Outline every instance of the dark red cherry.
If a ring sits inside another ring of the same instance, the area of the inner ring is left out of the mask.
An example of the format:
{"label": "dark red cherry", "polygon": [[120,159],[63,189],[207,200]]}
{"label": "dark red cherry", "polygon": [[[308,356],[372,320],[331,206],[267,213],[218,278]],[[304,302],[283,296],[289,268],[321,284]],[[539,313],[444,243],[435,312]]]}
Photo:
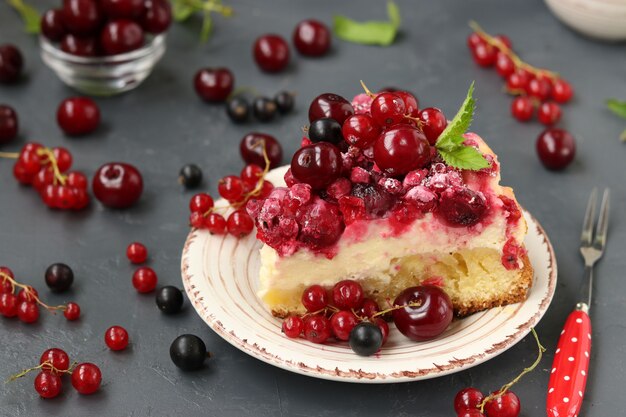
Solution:
{"label": "dark red cherry", "polygon": [[138,24],[131,20],[125,19],[110,21],[104,26],[100,36],[100,43],[105,54],[112,55],[122,54],[140,48],[144,43],[144,33],[142,27]]}
{"label": "dark red cherry", "polygon": [[354,110],[351,104],[344,98],[338,95],[330,93],[325,93],[318,96],[311,102],[308,114],[310,123],[321,118],[331,118],[343,125],[346,119],[354,114]]}
{"label": "dark red cherry", "polygon": [[0,144],[8,143],[13,140],[17,136],[19,124],[17,114],[13,108],[7,105],[0,104]]}
{"label": "dark red cherry", "polygon": [[455,186],[444,190],[441,194],[438,212],[449,226],[458,227],[465,226],[467,227],[475,225],[482,220],[487,211],[487,203],[483,194],[465,187]]}
{"label": "dark red cherry", "polygon": [[77,35],[87,35],[92,34],[99,29],[102,21],[102,15],[96,0],[63,0],[63,22],[67,30],[71,33]]}
{"label": "dark red cherry", "polygon": [[280,165],[282,161],[283,152],[280,143],[272,136],[267,134],[256,132],[251,132],[243,137],[240,143],[240,153],[244,161],[249,164],[255,164],[261,167],[265,167],[266,165],[263,154],[263,148],[264,148],[270,162],[270,168],[274,168]]}
{"label": "dark red cherry", "polygon": [[282,71],[286,68],[289,62],[290,54],[288,44],[281,36],[273,34],[269,34],[258,37],[253,48],[253,56],[258,66],[264,71],[273,73]]}
{"label": "dark red cherry", "polygon": [[102,10],[106,16],[112,19],[135,19],[144,13],[145,9],[144,2],[143,0],[100,0],[100,5]]}
{"label": "dark red cherry", "polygon": [[321,56],[327,53],[330,47],[331,41],[331,33],[327,26],[317,20],[309,19],[300,22],[296,27],[293,34],[293,43],[300,54],[308,56]]}
{"label": "dark red cherry", "polygon": [[99,52],[98,44],[95,38],[91,37],[81,37],[71,34],[66,34],[63,38],[60,45],[61,50],[67,53],[78,56],[89,57],[97,56]]}
{"label": "dark red cherry", "polygon": [[60,41],[67,32],[67,31],[63,22],[62,18],[63,13],[62,9],[50,9],[43,14],[40,22],[41,32],[45,37],[54,42]]}
{"label": "dark red cherry", "polygon": [[97,171],[94,176],[92,186],[94,194],[99,201],[106,206],[119,209],[130,207],[140,198],[143,190],[143,182],[141,174],[135,167],[126,163],[112,162],[103,165]]}
{"label": "dark red cherry", "polygon": [[374,160],[379,168],[392,176],[396,176],[405,174],[415,169],[421,168],[427,165],[431,157],[430,146],[424,134],[414,127],[406,125],[401,125],[393,127],[381,134],[374,144]]}
{"label": "dark red cherry", "polygon": [[218,68],[204,68],[199,70],[194,77],[194,85],[196,93],[204,100],[214,102],[221,102],[225,101],[232,91],[234,84],[234,77],[231,71],[226,68],[220,67]]}
{"label": "dark red cherry", "polygon": [[293,175],[299,182],[303,182],[308,184],[315,189],[323,189],[339,177],[341,171],[342,165],[341,153],[337,147],[327,142],[319,142],[300,148],[293,156],[291,163],[291,171]]}
{"label": "dark red cherry", "polygon": [[453,314],[453,310],[451,301],[448,295],[440,288],[436,286],[427,285],[423,286],[418,286],[405,289],[394,301],[394,306],[404,306],[403,308],[397,309],[392,311],[393,320],[400,332],[410,339],[417,341],[422,341],[431,339],[436,337],[443,333],[452,320]]}
{"label": "dark red cherry", "polygon": [[545,167],[552,170],[561,170],[568,166],[574,159],[576,152],[576,147],[574,138],[570,133],[563,129],[553,128],[548,128],[539,135],[536,144],[536,148],[539,158]]}
{"label": "dark red cherry", "polygon": [[99,124],[100,120],[100,112],[98,106],[92,99],[85,97],[72,97],[62,101],[57,110],[57,120],[58,124],[65,133],[69,135],[84,135],[95,131]]}
{"label": "dark red cherry", "polygon": [[170,26],[172,19],[172,14],[170,5],[167,0],[147,0],[145,4],[146,11],[141,20],[141,25],[145,31],[154,34],[159,34],[165,32]]}
{"label": "dark red cherry", "polygon": [[0,83],[13,83],[17,81],[21,75],[23,64],[23,58],[21,53],[17,47],[11,44],[0,45]]}
{"label": "dark red cherry", "polygon": [[422,123],[422,130],[430,145],[435,145],[438,138],[447,126],[447,121],[445,116],[441,110],[437,108],[432,107],[423,109],[419,113],[419,119]]}

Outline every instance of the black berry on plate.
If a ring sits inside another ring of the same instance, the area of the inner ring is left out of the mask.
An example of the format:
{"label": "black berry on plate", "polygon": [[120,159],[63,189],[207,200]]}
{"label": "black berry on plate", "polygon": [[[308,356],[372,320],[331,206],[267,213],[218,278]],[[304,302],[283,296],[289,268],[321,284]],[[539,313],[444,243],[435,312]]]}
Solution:
{"label": "black berry on plate", "polygon": [[207,351],[206,346],[202,340],[197,336],[189,334],[185,334],[176,338],[172,343],[170,347],[170,355],[171,359],[176,366],[185,371],[189,371],[198,369],[202,367],[206,359],[209,355]]}
{"label": "black berry on plate", "polygon": [[250,105],[248,101],[245,97],[238,96],[228,100],[226,107],[226,111],[228,116],[233,122],[238,123],[242,123],[248,120],[250,112]]}
{"label": "black berry on plate", "polygon": [[94,176],[92,186],[94,194],[99,201],[106,206],[119,209],[131,207],[141,196],[143,189],[143,180],[139,171],[132,164],[113,162],[105,164],[99,168]]}
{"label": "black berry on plate", "polygon": [[343,140],[342,127],[336,120],[329,118],[321,118],[311,123],[308,130],[309,139],[313,142],[329,142],[336,145],[340,143]]}
{"label": "black berry on plate", "polygon": [[0,104],[0,144],[8,143],[13,140],[17,136],[19,124],[17,114],[13,108],[7,105]]}
{"label": "black berry on plate", "polygon": [[45,279],[47,286],[51,289],[56,292],[61,292],[66,290],[72,285],[74,278],[74,274],[71,268],[67,265],[63,263],[54,263],[47,268],[45,274]]}
{"label": "black berry on plate", "polygon": [[288,44],[281,36],[273,34],[268,34],[259,37],[256,41],[253,48],[253,55],[257,64],[263,71],[272,73],[281,71],[285,69],[289,62],[290,54]]}
{"label": "black berry on plate", "polygon": [[283,152],[280,144],[273,136],[266,134],[257,132],[253,132],[244,136],[240,143],[240,152],[243,159],[247,164],[254,164],[263,167],[265,166],[265,161],[263,155],[263,150],[264,148],[270,161],[270,168],[275,168],[281,164]]}
{"label": "black berry on plate", "polygon": [[309,19],[300,22],[296,27],[293,34],[293,39],[294,45],[300,54],[308,56],[321,56],[327,53],[330,47],[331,41],[331,33],[327,26],[317,20]]}
{"label": "black berry on plate", "polygon": [[361,322],[354,327],[350,333],[349,342],[350,347],[357,355],[364,356],[370,356],[377,352],[382,347],[383,337],[381,329],[376,324],[369,322]]}
{"label": "black berry on plate", "polygon": [[219,67],[217,68],[204,68],[198,71],[194,78],[194,86],[197,94],[203,99],[210,102],[221,102],[225,101],[232,91],[234,86],[234,77],[231,71],[226,68]]}
{"label": "black berry on plate", "polygon": [[177,288],[173,286],[164,286],[157,291],[156,298],[156,303],[159,309],[163,312],[167,314],[174,314],[179,312],[182,308],[184,300],[182,292]]}
{"label": "black berry on plate", "polygon": [[252,107],[254,117],[258,120],[262,122],[267,122],[272,120],[275,116],[277,111],[277,107],[276,103],[272,100],[266,97],[258,97],[253,100]]}
{"label": "black berry on plate", "polygon": [[201,184],[203,176],[202,171],[197,165],[193,164],[185,164],[181,169],[179,173],[179,182],[187,188],[189,189],[198,187]]}
{"label": "black berry on plate", "polygon": [[295,101],[294,94],[286,91],[281,91],[275,95],[274,100],[276,104],[278,111],[282,114],[286,114],[292,111],[294,107]]}
{"label": "black berry on plate", "polygon": [[0,83],[13,83],[17,81],[21,75],[23,64],[23,58],[21,53],[17,47],[11,44],[0,45]]}

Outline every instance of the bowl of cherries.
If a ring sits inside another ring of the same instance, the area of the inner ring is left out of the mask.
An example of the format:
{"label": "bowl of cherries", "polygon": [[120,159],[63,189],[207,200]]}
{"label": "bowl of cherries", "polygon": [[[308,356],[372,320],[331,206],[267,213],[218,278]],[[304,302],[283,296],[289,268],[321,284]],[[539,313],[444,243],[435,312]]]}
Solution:
{"label": "bowl of cherries", "polygon": [[165,52],[165,33],[171,23],[172,15],[169,3],[165,0],[64,0],[60,8],[48,10],[42,17],[41,22],[40,52],[44,63],[51,68],[64,83],[77,90],[92,95],[113,95],[133,89],[146,79]]}

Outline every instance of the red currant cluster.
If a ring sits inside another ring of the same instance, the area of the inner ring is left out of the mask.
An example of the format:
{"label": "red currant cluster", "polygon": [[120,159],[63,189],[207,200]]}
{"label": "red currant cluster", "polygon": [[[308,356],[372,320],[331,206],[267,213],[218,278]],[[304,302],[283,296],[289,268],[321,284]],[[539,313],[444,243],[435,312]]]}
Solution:
{"label": "red currant cluster", "polygon": [[[132,286],[140,293],[147,293],[151,292],[156,288],[158,281],[158,277],[155,271],[151,267],[143,266],[135,270],[132,277]],[[142,244],[138,242],[133,242],[127,246],[126,254],[130,262],[134,264],[139,264],[143,263],[147,260],[148,254],[147,248]]]}
{"label": "red currant cluster", "polygon": [[[17,316],[23,323],[33,323],[37,321],[40,315],[39,306],[40,306],[53,313],[58,310],[62,311],[67,320],[72,321],[78,319],[80,315],[80,308],[78,304],[70,302],[65,305],[53,306],[49,306],[40,300],[37,290],[31,286],[22,284],[16,281],[13,273],[8,267],[0,266],[0,314],[8,318]],[[15,295],[15,288],[20,288],[20,291]]]}
{"label": "red currant cluster", "polygon": [[476,23],[472,21],[471,26],[475,31],[468,37],[467,43],[475,62],[482,67],[494,67],[499,75],[506,80],[506,91],[516,96],[512,102],[511,113],[518,121],[526,121],[531,120],[537,108],[537,118],[543,124],[549,126],[556,124],[561,118],[561,109],[559,105],[567,102],[573,97],[573,88],[567,81],[554,72],[534,67],[522,61],[513,51],[510,39],[504,35],[491,36],[482,30]]}
{"label": "red currant cluster", "polygon": [[68,150],[62,147],[48,148],[36,143],[32,142],[26,144],[18,154],[5,153],[1,156],[17,158],[13,171],[14,176],[19,183],[26,185],[31,185],[39,192],[44,204],[51,208],[66,210],[82,210],[89,204],[88,183],[87,177],[80,172],[76,171],[69,172],[72,162],[72,155]]}
{"label": "red currant cluster", "polygon": [[41,22],[41,33],[52,42],[60,42],[60,49],[69,54],[86,57],[105,55],[116,55],[132,51],[142,47],[145,42],[145,33],[158,34],[166,31],[170,24],[172,16],[169,3],[165,0],[64,0],[61,8],[48,10],[43,16]]}
{"label": "red currant cluster", "polygon": [[38,365],[34,367],[30,368],[10,377],[9,382],[18,379],[35,370],[40,370],[34,381],[34,387],[38,394],[43,398],[49,399],[57,397],[61,393],[62,387],[62,383],[61,376],[65,374],[71,374],[71,385],[81,394],[85,395],[92,394],[98,390],[100,386],[102,377],[100,369],[94,363],[70,363],[70,358],[66,352],[58,348],[52,348],[43,352]]}

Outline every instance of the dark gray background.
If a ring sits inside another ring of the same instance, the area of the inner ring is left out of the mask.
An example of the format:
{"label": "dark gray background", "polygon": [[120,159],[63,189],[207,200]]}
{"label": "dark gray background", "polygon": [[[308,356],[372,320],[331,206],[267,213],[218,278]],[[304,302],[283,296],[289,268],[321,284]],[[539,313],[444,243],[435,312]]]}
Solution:
{"label": "dark gray background", "polygon": [[[143,172],[146,188],[140,204],[127,211],[108,211],[94,201],[90,210],[79,213],[49,211],[32,189],[20,187],[12,177],[12,161],[0,161],[0,264],[11,266],[20,280],[38,287],[43,298],[53,304],[76,299],[85,315],[75,323],[45,313],[36,325],[25,325],[16,320],[0,319],[0,379],[36,363],[43,349],[56,346],[65,349],[75,360],[97,362],[104,374],[102,390],[92,396],[79,396],[65,380],[64,394],[54,400],[41,400],[32,388],[33,374],[0,390],[0,416],[167,416],[443,416],[453,415],[452,400],[458,390],[472,384],[486,391],[498,388],[535,359],[536,347],[530,336],[497,358],[467,371],[429,381],[388,385],[365,385],[329,382],[286,372],[245,355],[214,334],[188,306],[178,317],[165,317],[155,308],[153,295],[138,295],[129,283],[133,269],[125,257],[126,244],[137,239],[149,247],[150,265],[158,272],[160,283],[180,285],[180,252],[187,233],[187,202],[191,195],[176,184],[177,171],[185,162],[199,163],[208,179],[202,188],[214,192],[217,179],[243,167],[236,146],[247,131],[259,130],[276,135],[289,155],[297,148],[311,97],[330,90],[350,97],[359,91],[358,79],[364,79],[370,87],[401,86],[416,92],[423,106],[437,105],[450,115],[457,109],[471,80],[476,80],[478,110],[473,129],[481,134],[501,157],[503,182],[514,187],[520,202],[542,222],[552,239],[559,262],[559,283],[554,301],[537,330],[548,351],[539,369],[523,379],[514,389],[522,401],[523,417],[544,415],[545,397],[553,351],[564,319],[576,301],[582,266],[577,246],[580,223],[588,193],[594,184],[613,188],[612,217],[608,250],[599,266],[593,311],[594,339],[587,399],[581,415],[601,417],[623,415],[626,283],[626,227],[620,216],[626,208],[624,192],[626,148],[616,137],[626,124],[606,111],[602,102],[609,97],[626,98],[626,46],[606,45],[582,38],[560,24],[541,1],[400,1],[404,30],[395,44],[387,48],[369,47],[335,41],[331,55],[321,59],[306,59],[293,54],[290,70],[278,75],[263,75],[254,64],[249,50],[256,36],[271,31],[290,37],[296,21],[314,16],[328,23],[336,12],[362,20],[385,16],[383,1],[271,1],[233,0],[237,15],[229,20],[216,18],[214,36],[206,45],[198,42],[199,22],[171,28],[166,56],[143,86],[126,95],[98,100],[104,120],[97,133],[83,138],[65,138],[54,121],[57,104],[72,94],[39,59],[36,39],[23,33],[20,22],[4,1],[0,3],[0,41],[18,44],[26,58],[26,80],[15,87],[0,86],[0,102],[11,104],[20,113],[21,140],[1,150],[17,150],[27,139],[72,150],[76,167],[90,175],[103,163],[113,160],[132,162]],[[480,69],[471,61],[466,45],[469,19],[476,19],[491,33],[507,33],[526,61],[561,72],[576,88],[576,100],[567,106],[561,124],[577,136],[577,161],[562,174],[544,170],[535,155],[534,142],[542,127],[536,123],[520,124],[509,115],[510,98],[502,93],[502,83],[495,72]],[[231,67],[239,86],[252,86],[269,95],[282,88],[298,91],[297,112],[272,124],[235,126],[228,121],[221,106],[206,105],[197,98],[190,84],[195,70],[206,65]],[[206,369],[185,375],[173,366],[168,355],[169,343],[185,331],[200,335],[215,355]],[[70,294],[52,295],[43,284],[44,269],[58,260],[73,266],[77,279]],[[129,330],[133,346],[123,353],[112,353],[103,344],[103,330],[116,323]],[[35,4],[42,10],[60,2],[39,1]]]}

